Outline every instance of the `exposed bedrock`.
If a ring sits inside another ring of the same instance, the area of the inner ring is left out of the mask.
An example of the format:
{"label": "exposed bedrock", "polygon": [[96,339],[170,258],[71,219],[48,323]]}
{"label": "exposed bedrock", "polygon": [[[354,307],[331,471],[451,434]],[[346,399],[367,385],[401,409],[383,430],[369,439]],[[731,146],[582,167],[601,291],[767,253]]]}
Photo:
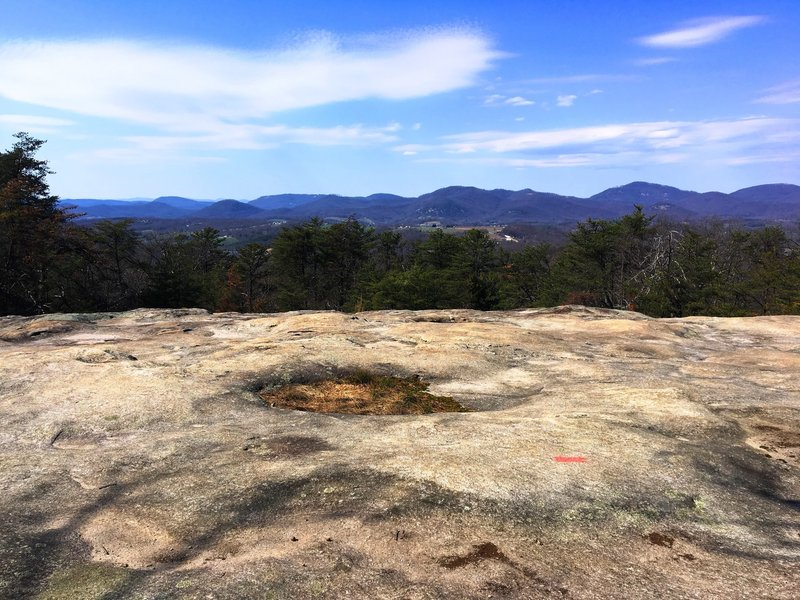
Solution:
{"label": "exposed bedrock", "polygon": [[[443,311],[319,312],[260,315],[209,314],[201,310],[139,310],[113,314],[0,317],[0,597],[79,598],[735,598],[794,599],[800,586],[800,317],[651,319],[636,313],[569,307],[508,312]],[[366,373],[428,383],[430,394],[450,398],[470,411],[381,416],[296,411],[270,405],[263,391]]]}

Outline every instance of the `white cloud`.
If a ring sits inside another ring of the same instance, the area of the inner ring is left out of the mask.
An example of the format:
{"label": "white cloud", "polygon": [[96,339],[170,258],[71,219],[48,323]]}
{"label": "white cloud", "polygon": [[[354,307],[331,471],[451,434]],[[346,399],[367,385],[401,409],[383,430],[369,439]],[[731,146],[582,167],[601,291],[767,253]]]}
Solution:
{"label": "white cloud", "polygon": [[764,23],[767,19],[762,16],[753,15],[749,16],[739,16],[711,17],[687,21],[679,28],[653,35],[642,37],[637,40],[640,44],[653,47],[680,48],[701,46],[719,41],[740,29],[750,27]]}
{"label": "white cloud", "polygon": [[385,127],[377,128],[358,125],[325,128],[311,127],[290,127],[283,125],[231,124],[218,124],[215,130],[197,134],[149,135],[125,136],[119,139],[121,145],[96,148],[92,150],[72,153],[69,158],[86,162],[117,162],[142,164],[172,161],[201,162],[218,162],[226,160],[218,156],[207,156],[202,153],[213,153],[231,150],[263,150],[277,148],[285,144],[299,144],[315,146],[363,146],[396,142],[397,123],[391,123]]}
{"label": "white cloud", "polygon": [[787,104],[800,103],[800,80],[794,80],[765,90],[765,94],[754,101],[755,103],[774,104]]}
{"label": "white cloud", "polygon": [[439,146],[428,144],[403,144],[398,146],[393,147],[393,150],[400,152],[404,154],[417,154],[421,152],[433,151],[442,148]]}
{"label": "white cloud", "polygon": [[615,166],[629,166],[633,164],[670,164],[682,162],[732,164],[760,155],[774,157],[790,152],[795,155],[794,145],[800,140],[800,119],[755,117],[721,121],[667,121],[611,124],[567,129],[519,132],[503,131],[480,131],[446,136],[436,145],[406,145],[395,148],[397,152],[410,151],[429,154],[431,160],[456,160],[455,155],[472,155],[471,159],[510,166],[576,166],[584,164]]}
{"label": "white cloud", "polygon": [[640,78],[633,75],[609,74],[596,73],[594,74],[583,74],[566,76],[548,77],[537,78],[525,80],[520,83],[539,85],[564,84],[578,83],[597,82],[603,81],[605,82],[632,81]]}
{"label": "white cloud", "polygon": [[582,166],[596,164],[598,156],[587,154],[568,154],[538,159],[507,159],[504,161],[507,166],[518,167],[526,167],[549,168]]}
{"label": "white cloud", "polygon": [[503,101],[506,97],[502,95],[498,94],[492,94],[484,98],[484,105],[490,106],[495,105]]}
{"label": "white cloud", "polygon": [[0,96],[22,103],[47,107],[71,113],[150,125],[172,133],[214,133],[222,124],[255,122],[284,111],[345,101],[368,99],[400,100],[427,96],[472,85],[502,54],[494,50],[486,36],[464,29],[438,29],[377,36],[356,46],[348,45],[327,34],[318,34],[291,48],[269,52],[240,51],[221,48],[120,40],[16,42],[0,43]]}
{"label": "white cloud", "polygon": [[730,141],[743,138],[765,142],[781,142],[786,130],[799,131],[800,120],[756,117],[744,119],[721,121],[667,121],[613,124],[568,129],[520,132],[484,131],[446,136],[441,147],[448,151],[484,151],[498,153],[600,145],[608,147],[610,151],[624,147],[640,147],[652,150],[686,147]]}
{"label": "white cloud", "polygon": [[797,163],[800,159],[800,151],[792,152],[781,152],[777,154],[762,154],[737,156],[726,160],[725,164],[732,166],[742,166],[758,164],[775,163]]}
{"label": "white cloud", "polygon": [[137,156],[139,161],[158,160],[169,154],[177,155],[188,152],[236,150],[260,150],[278,147],[283,144],[300,144],[316,146],[360,146],[386,143],[396,141],[397,124],[392,123],[385,127],[373,128],[356,125],[325,128],[309,127],[290,127],[282,125],[226,124],[218,126],[215,131],[202,134],[155,135],[127,136],[120,139],[127,146],[114,148],[102,148],[80,157],[114,160],[121,159],[131,160]]}
{"label": "white cloud", "polygon": [[637,66],[655,66],[669,63],[675,61],[676,59],[672,57],[653,57],[647,58],[638,59],[632,62]]}
{"label": "white cloud", "polygon": [[672,164],[687,161],[687,155],[676,153],[655,155],[642,152],[631,151],[613,154],[597,153],[555,154],[539,158],[485,157],[470,157],[466,158],[446,157],[423,158],[417,161],[423,163],[443,163],[509,167],[517,169],[536,168],[564,168],[587,167],[616,168],[628,168],[632,165],[655,164]]}
{"label": "white cloud", "polygon": [[530,106],[535,104],[535,102],[520,96],[515,96],[505,100],[505,104],[516,106]]}
{"label": "white cloud", "polygon": [[66,119],[43,116],[16,114],[0,114],[0,123],[10,125],[17,126],[61,127],[73,125],[75,122]]}
{"label": "white cloud", "polygon": [[66,119],[45,116],[18,114],[0,114],[0,126],[15,131],[24,131],[35,134],[50,134],[61,130],[62,128],[74,125],[74,122]]}
{"label": "white cloud", "polygon": [[519,96],[508,97],[501,94],[490,94],[484,98],[483,104],[487,106],[514,106],[518,107],[535,105],[535,101]]}
{"label": "white cloud", "polygon": [[423,123],[417,122],[413,124],[411,129],[414,131],[418,131],[422,128],[422,124]]}
{"label": "white cloud", "polygon": [[572,106],[577,98],[577,95],[559,95],[557,98],[557,106],[562,107],[568,107]]}
{"label": "white cloud", "polygon": [[217,156],[208,156],[183,152],[177,153],[168,149],[162,151],[154,148],[147,150],[136,147],[115,147],[111,148],[98,148],[86,151],[78,151],[67,154],[66,158],[78,163],[82,162],[95,166],[99,163],[104,163],[104,167],[115,163],[127,166],[132,165],[146,165],[170,163],[189,164],[214,164],[229,162],[225,157]]}

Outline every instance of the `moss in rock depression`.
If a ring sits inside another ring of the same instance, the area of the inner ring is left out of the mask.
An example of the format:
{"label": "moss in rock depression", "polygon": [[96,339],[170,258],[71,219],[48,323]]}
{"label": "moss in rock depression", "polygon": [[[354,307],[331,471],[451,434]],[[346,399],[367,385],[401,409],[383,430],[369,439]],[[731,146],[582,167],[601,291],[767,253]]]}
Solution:
{"label": "moss in rock depression", "polygon": [[426,391],[429,385],[415,376],[404,378],[386,375],[380,375],[365,371],[357,371],[349,375],[337,378],[309,383],[288,384],[279,388],[261,391],[260,396],[271,406],[314,412],[367,415],[417,415],[444,412],[465,412],[469,410],[449,397],[434,395]]}

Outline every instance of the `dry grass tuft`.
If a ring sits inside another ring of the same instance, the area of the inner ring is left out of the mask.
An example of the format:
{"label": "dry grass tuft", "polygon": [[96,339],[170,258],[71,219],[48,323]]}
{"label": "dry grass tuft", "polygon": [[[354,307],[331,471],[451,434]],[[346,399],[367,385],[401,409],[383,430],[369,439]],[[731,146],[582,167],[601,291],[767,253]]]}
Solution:
{"label": "dry grass tuft", "polygon": [[465,412],[469,410],[449,397],[437,396],[427,392],[428,384],[415,377],[404,378],[374,374],[366,371],[358,371],[345,377],[305,384],[291,384],[275,390],[263,391],[259,394],[268,404],[279,407],[312,412],[369,415],[417,415],[444,412]]}

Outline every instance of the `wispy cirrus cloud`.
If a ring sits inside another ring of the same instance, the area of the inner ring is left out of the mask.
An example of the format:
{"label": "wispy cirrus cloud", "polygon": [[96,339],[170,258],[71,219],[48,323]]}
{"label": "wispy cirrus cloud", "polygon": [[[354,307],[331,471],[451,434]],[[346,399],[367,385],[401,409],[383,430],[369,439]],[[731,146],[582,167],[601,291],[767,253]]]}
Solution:
{"label": "wispy cirrus cloud", "polygon": [[756,26],[766,22],[766,17],[757,15],[747,16],[724,16],[696,19],[685,22],[675,29],[648,36],[637,38],[639,43],[646,46],[666,48],[683,48],[700,46],[717,42],[741,29]]}
{"label": "wispy cirrus cloud", "polygon": [[496,107],[505,106],[513,106],[517,107],[532,106],[536,104],[536,102],[522,96],[511,96],[511,97],[495,93],[489,95],[484,98],[483,103],[486,106],[492,106]]}
{"label": "wispy cirrus cloud", "polygon": [[8,42],[0,45],[0,98],[70,113],[151,126],[164,132],[214,135],[225,124],[255,124],[282,112],[354,100],[373,99],[401,100],[428,96],[469,86],[502,55],[485,35],[472,30],[445,28],[374,36],[367,41],[347,42],[322,32],[309,37],[293,47],[260,52],[211,47],[123,40]]}
{"label": "wispy cirrus cloud", "polygon": [[514,96],[505,100],[505,104],[518,107],[525,106],[531,106],[535,104],[535,101],[526,98],[521,96]]}
{"label": "wispy cirrus cloud", "polygon": [[538,85],[553,85],[583,83],[600,82],[610,82],[633,81],[639,79],[638,76],[626,74],[598,73],[585,73],[583,74],[536,78],[523,80],[519,83]]}
{"label": "wispy cirrus cloud", "polygon": [[521,151],[572,146],[590,146],[616,142],[618,148],[622,146],[643,145],[652,150],[684,147],[742,139],[766,141],[772,137],[779,140],[786,130],[800,130],[800,120],[758,117],[734,120],[712,121],[665,121],[615,124],[567,129],[510,133],[488,131],[453,135],[444,138],[447,149],[462,151],[483,150],[493,152]]}
{"label": "wispy cirrus cloud", "polygon": [[115,146],[98,148],[88,151],[71,153],[71,158],[86,161],[98,161],[132,163],[151,163],[179,159],[193,162],[222,161],[222,157],[208,156],[202,153],[223,153],[230,150],[265,150],[279,147],[286,144],[301,144],[311,146],[363,146],[396,142],[400,124],[391,123],[383,127],[368,127],[359,125],[328,127],[289,127],[284,125],[218,124],[214,130],[199,134],[147,135],[123,136]]}
{"label": "wispy cirrus cloud", "polygon": [[0,114],[0,126],[7,126],[12,128],[16,131],[22,130],[33,133],[48,133],[56,131],[64,127],[74,125],[74,121],[60,118],[36,115],[18,114]]}
{"label": "wispy cirrus cloud", "polygon": [[655,66],[665,64],[667,64],[676,60],[674,57],[668,57],[654,57],[637,59],[633,61],[633,64],[637,66]]}
{"label": "wispy cirrus cloud", "polygon": [[578,96],[573,94],[569,94],[567,95],[559,95],[556,100],[557,106],[562,107],[571,107],[574,103]]}
{"label": "wispy cirrus cloud", "polygon": [[0,123],[15,125],[31,125],[36,126],[59,127],[68,126],[74,124],[74,121],[61,118],[43,116],[37,115],[15,114],[0,114]]}
{"label": "wispy cirrus cloud", "polygon": [[490,156],[458,158],[452,157],[443,157],[421,158],[418,162],[433,163],[458,164],[520,168],[529,168],[552,169],[590,167],[615,168],[646,164],[673,164],[682,162],[688,158],[685,154],[677,153],[660,154],[656,156],[640,151],[627,151],[613,154],[603,153],[578,153],[556,154],[533,158],[495,157]]}
{"label": "wispy cirrus cloud", "polygon": [[290,127],[282,125],[266,126],[245,124],[241,125],[228,124],[220,126],[215,132],[203,135],[147,136],[127,136],[121,139],[145,150],[177,150],[195,148],[211,148],[221,150],[264,149],[286,143],[291,143],[318,146],[351,145],[363,145],[396,141],[396,133],[399,129],[398,124],[392,123],[384,127],[366,127],[362,125],[340,126],[326,128],[314,127]]}
{"label": "wispy cirrus cloud", "polygon": [[688,162],[696,163],[700,160],[729,161],[742,160],[763,150],[765,156],[779,156],[782,149],[797,156],[796,144],[800,139],[800,119],[756,117],[731,120],[709,121],[664,121],[610,124],[586,127],[520,132],[498,131],[479,131],[446,136],[434,145],[404,145],[394,148],[399,152],[414,152],[420,155],[427,155],[433,160],[452,160],[452,155],[463,155],[482,160],[499,162],[511,166],[561,166],[631,164],[642,162],[653,164]]}
{"label": "wispy cirrus cloud", "polygon": [[800,78],[765,90],[763,95],[754,101],[756,103],[781,105],[779,104],[789,104],[800,103]]}

